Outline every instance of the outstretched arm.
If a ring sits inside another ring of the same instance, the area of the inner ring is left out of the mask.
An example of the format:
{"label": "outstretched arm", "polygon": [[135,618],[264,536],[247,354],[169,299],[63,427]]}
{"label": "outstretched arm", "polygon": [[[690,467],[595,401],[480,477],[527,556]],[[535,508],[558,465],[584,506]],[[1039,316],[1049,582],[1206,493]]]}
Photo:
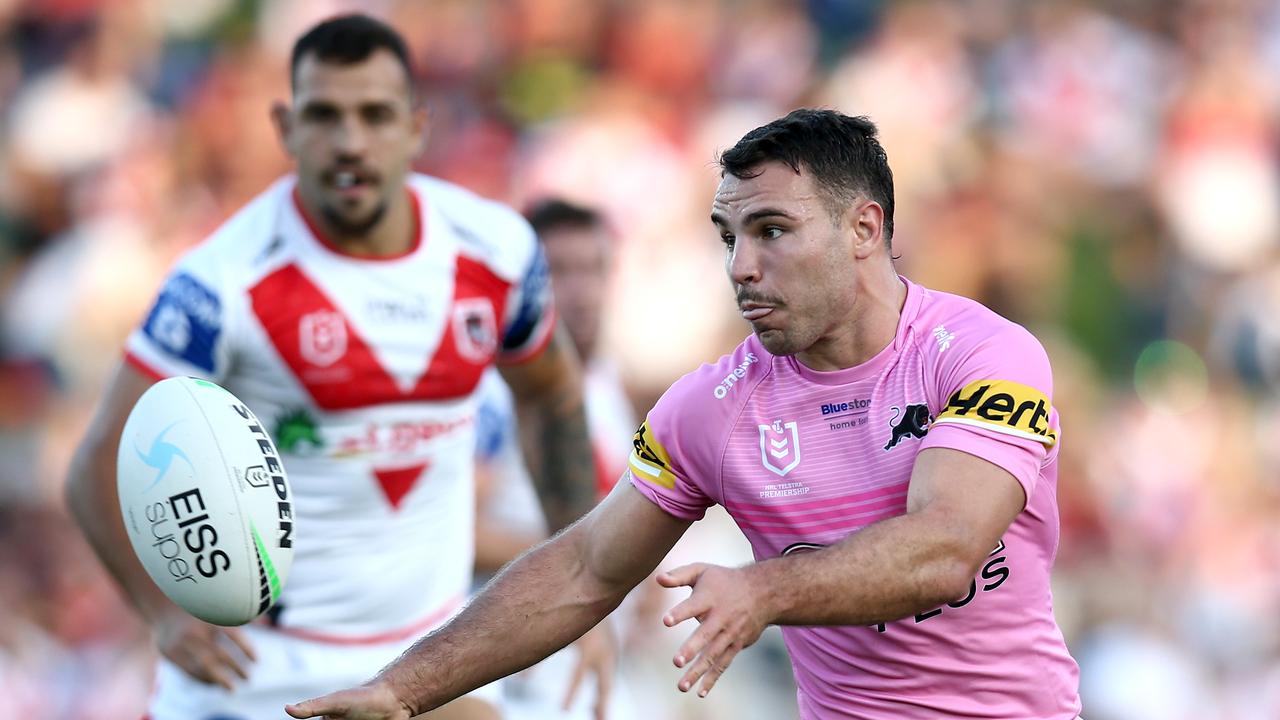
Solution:
{"label": "outstretched arm", "polygon": [[567,530],[523,556],[496,577],[469,606],[445,626],[424,638],[364,687],[332,694],[285,708],[293,718],[326,717],[354,720],[401,720],[432,709],[489,682],[531,666],[591,629],[619,604],[627,592],[647,576],[688,527],[689,522],[673,518],[644,497],[627,482],[621,482],[604,502]]}

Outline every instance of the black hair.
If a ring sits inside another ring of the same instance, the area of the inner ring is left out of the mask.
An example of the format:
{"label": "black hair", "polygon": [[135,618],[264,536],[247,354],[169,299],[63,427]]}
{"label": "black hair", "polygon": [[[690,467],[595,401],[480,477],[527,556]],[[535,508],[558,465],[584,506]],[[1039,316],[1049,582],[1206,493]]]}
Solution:
{"label": "black hair", "polygon": [[537,202],[526,211],[525,216],[537,234],[541,237],[548,231],[563,228],[594,228],[604,225],[603,217],[597,211],[556,198],[549,198]]}
{"label": "black hair", "polygon": [[894,197],[892,173],[884,150],[877,138],[877,128],[869,118],[848,116],[833,110],[804,108],[795,110],[785,116],[749,132],[718,158],[723,172],[746,180],[762,173],[760,166],[769,161],[780,161],[799,174],[802,168],[811,173],[831,212],[837,219],[857,194],[863,194],[880,204],[884,212],[883,231],[887,245],[893,234]]}
{"label": "black hair", "polygon": [[348,14],[334,17],[317,24],[299,38],[293,46],[290,63],[291,84],[296,85],[298,67],[304,58],[311,55],[324,62],[346,65],[362,62],[379,49],[385,49],[393,53],[406,72],[406,81],[412,88],[413,74],[406,44],[399,33],[384,22],[363,14]]}

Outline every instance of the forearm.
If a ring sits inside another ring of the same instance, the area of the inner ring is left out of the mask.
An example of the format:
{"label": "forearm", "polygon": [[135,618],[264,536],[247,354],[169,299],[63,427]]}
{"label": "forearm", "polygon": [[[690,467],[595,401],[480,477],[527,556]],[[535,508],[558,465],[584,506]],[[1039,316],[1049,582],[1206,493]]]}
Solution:
{"label": "forearm", "polygon": [[375,679],[390,686],[397,697],[411,706],[416,713],[425,712],[492,681],[532,665],[570,643],[597,624],[620,603],[629,588],[625,583],[607,584],[598,580],[584,565],[580,534],[572,529],[560,537],[531,551],[501,572],[465,610],[444,627],[424,638]]}
{"label": "forearm", "polygon": [[746,568],[768,609],[773,625],[867,625],[890,621],[925,611],[962,597],[977,568],[970,559],[975,553],[969,542],[936,516],[907,514],[870,525],[835,545],[818,550],[763,561]]}
{"label": "forearm", "polygon": [[545,403],[539,407],[537,440],[541,451],[537,468],[534,474],[538,483],[547,520],[553,531],[565,527],[591,509],[595,502],[596,479],[593,453],[582,395],[576,392],[563,392],[551,402]]}
{"label": "forearm", "polygon": [[152,581],[135,555],[119,512],[115,473],[115,447],[112,443],[109,447],[82,447],[71,463],[66,493],[67,504],[88,542],[130,602],[143,618],[152,619],[177,608]]}

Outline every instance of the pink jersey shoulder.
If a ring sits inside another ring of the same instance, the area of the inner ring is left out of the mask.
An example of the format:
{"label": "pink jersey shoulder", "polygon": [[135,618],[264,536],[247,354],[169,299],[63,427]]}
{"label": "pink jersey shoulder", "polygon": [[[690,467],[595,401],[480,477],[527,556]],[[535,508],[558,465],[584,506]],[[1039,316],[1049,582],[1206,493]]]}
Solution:
{"label": "pink jersey shoulder", "polygon": [[706,364],[676,381],[658,401],[637,431],[628,465],[633,483],[648,497],[672,514],[685,519],[699,519],[707,506],[721,501],[720,464],[732,425],[754,390],[772,371],[773,356],[763,349],[754,336],[750,336],[733,351],[712,364]]}
{"label": "pink jersey shoulder", "polygon": [[925,296],[912,328],[915,343],[924,363],[928,401],[933,421],[924,447],[949,447],[982,457],[1004,468],[1020,482],[1029,500],[1035,493],[1043,465],[1056,454],[1060,431],[1057,412],[1052,405],[1053,385],[1051,365],[1042,345],[1028,330],[970,299],[934,291],[925,291]]}

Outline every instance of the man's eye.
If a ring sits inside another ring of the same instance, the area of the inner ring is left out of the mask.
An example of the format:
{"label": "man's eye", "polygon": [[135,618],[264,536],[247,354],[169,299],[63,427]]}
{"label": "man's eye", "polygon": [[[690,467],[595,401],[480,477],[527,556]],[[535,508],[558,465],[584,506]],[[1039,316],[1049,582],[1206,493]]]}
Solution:
{"label": "man's eye", "polygon": [[765,228],[761,236],[766,239],[776,239],[782,235],[784,231],[780,228],[775,226],[771,226]]}
{"label": "man's eye", "polygon": [[728,247],[733,247],[736,239],[734,235],[725,233],[721,235],[721,239],[724,244]]}
{"label": "man's eye", "polygon": [[306,121],[320,123],[334,122],[338,116],[337,112],[334,108],[320,107],[309,107],[304,111],[303,116]]}

